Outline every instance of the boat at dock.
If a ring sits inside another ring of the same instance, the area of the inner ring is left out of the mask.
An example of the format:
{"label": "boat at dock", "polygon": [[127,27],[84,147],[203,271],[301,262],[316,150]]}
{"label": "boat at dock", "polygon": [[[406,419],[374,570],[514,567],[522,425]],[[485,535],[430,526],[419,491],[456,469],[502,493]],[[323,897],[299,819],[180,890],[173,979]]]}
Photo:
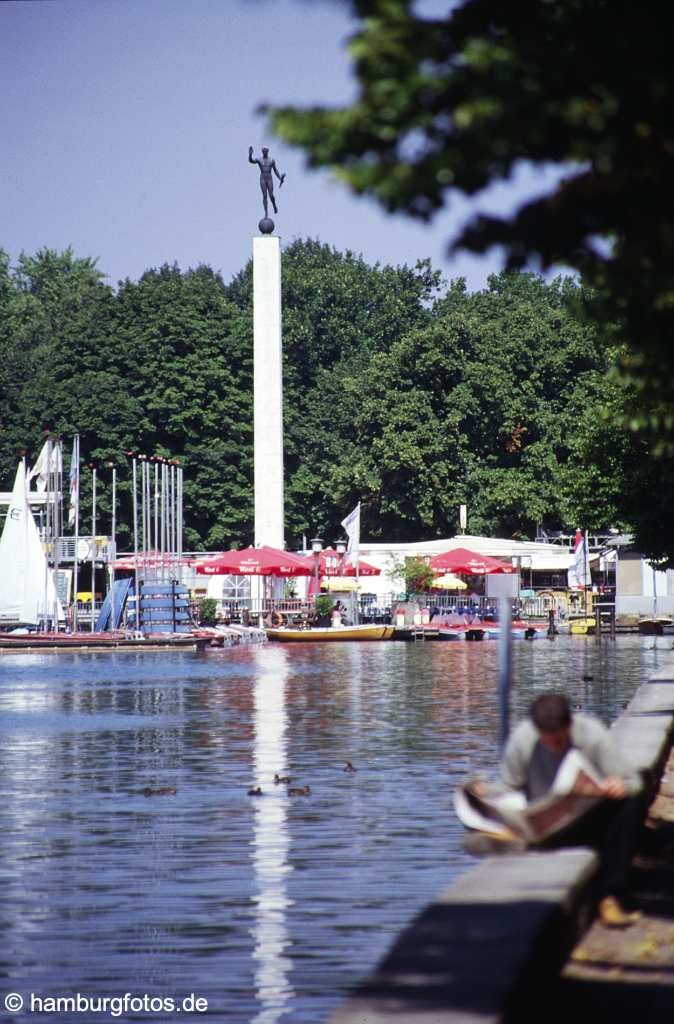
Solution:
{"label": "boat at dock", "polygon": [[596,631],[596,618],[593,616],[579,616],[581,617],[570,616],[568,625],[571,635],[594,635]]}
{"label": "boat at dock", "polygon": [[654,617],[645,617],[639,620],[638,625],[638,632],[644,635],[653,635],[657,636],[672,633],[674,630],[674,622],[670,617],[664,616],[656,616]]}
{"label": "boat at dock", "polygon": [[121,633],[82,632],[76,633],[50,632],[0,633],[0,654],[26,653],[81,652],[131,650],[138,652],[146,651],[197,650],[206,647],[210,641],[210,637],[189,634],[171,635],[164,634],[136,637]]}
{"label": "boat at dock", "polygon": [[294,643],[315,642],[342,642],[387,640],[392,638],[395,627],[388,625],[365,624],[361,625],[298,628],[282,626],[277,628],[271,627],[266,629],[266,633],[269,640]]}
{"label": "boat at dock", "polygon": [[[439,624],[432,623],[400,627],[395,627],[394,639],[404,640],[463,641],[478,641],[498,639],[500,632],[499,622],[475,620],[469,623]],[[547,626],[542,624],[533,624],[519,620],[514,620],[511,625],[511,632],[514,639],[525,639],[532,640],[546,635]]]}

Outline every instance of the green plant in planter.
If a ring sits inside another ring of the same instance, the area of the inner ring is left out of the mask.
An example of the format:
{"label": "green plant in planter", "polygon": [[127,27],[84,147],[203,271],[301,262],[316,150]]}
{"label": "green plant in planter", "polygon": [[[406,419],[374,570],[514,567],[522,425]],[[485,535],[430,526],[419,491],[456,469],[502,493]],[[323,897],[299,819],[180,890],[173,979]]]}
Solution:
{"label": "green plant in planter", "polygon": [[199,603],[198,609],[199,621],[200,625],[215,625],[217,620],[217,601],[213,598],[203,598]]}
{"label": "green plant in planter", "polygon": [[334,603],[328,595],[318,595],[315,600],[315,617],[320,620],[330,616],[331,613],[334,606]]}

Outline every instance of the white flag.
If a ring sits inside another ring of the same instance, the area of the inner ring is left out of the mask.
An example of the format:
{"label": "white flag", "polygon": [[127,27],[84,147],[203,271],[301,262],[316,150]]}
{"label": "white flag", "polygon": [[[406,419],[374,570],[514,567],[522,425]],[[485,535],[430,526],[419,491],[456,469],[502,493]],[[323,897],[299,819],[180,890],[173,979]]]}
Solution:
{"label": "white flag", "polygon": [[348,544],[347,551],[351,559],[357,570],[359,559],[360,523],[360,501],[355,509],[341,522],[341,524],[348,536]]}
{"label": "white flag", "polygon": [[70,500],[68,519],[69,526],[72,526],[75,522],[79,504],[79,434],[73,440],[73,447],[70,466],[69,480]]}
{"label": "white flag", "polygon": [[[60,477],[62,473],[62,451],[60,441],[46,441],[43,446],[36,462],[28,476],[28,483],[35,479],[36,490],[41,493],[47,491],[49,474],[58,475],[58,479],[52,481],[52,489],[60,490]],[[48,454],[51,447],[51,455]]]}
{"label": "white flag", "polygon": [[587,538],[580,529],[577,528],[574,543],[574,560],[568,571],[568,584],[571,589],[575,589],[586,590],[591,588],[591,577],[589,565],[589,556]]}

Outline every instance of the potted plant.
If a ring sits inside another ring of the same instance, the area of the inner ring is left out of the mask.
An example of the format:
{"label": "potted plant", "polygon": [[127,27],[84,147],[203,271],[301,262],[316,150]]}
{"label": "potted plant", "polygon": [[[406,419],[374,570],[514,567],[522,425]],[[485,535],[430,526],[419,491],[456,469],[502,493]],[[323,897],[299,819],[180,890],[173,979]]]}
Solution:
{"label": "potted plant", "polygon": [[198,607],[198,616],[200,625],[209,626],[215,625],[217,621],[217,599],[205,597],[200,600]]}
{"label": "potted plant", "polygon": [[314,612],[315,624],[319,626],[327,626],[331,625],[331,615],[334,603],[328,595],[320,595],[315,598]]}

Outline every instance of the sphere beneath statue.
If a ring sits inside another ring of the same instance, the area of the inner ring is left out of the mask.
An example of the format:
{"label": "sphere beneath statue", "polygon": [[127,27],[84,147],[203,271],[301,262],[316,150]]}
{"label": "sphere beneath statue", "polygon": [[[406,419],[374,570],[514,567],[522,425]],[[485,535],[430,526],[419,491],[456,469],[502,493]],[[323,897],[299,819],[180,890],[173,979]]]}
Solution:
{"label": "sphere beneath statue", "polygon": [[267,217],[263,217],[260,221],[258,226],[261,233],[264,234],[271,234],[274,230],[275,225],[272,219]]}

